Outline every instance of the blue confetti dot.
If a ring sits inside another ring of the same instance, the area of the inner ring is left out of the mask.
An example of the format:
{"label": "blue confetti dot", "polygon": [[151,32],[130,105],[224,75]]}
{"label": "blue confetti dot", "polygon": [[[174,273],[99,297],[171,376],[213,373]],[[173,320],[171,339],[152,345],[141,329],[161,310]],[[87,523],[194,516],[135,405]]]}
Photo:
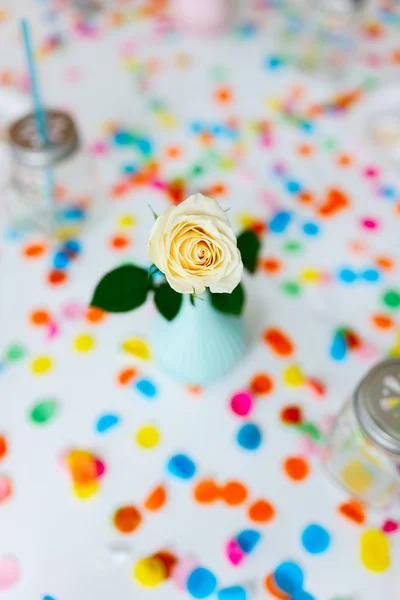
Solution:
{"label": "blue confetti dot", "polygon": [[277,586],[283,591],[291,595],[297,590],[301,590],[304,582],[304,575],[300,566],[294,562],[288,561],[280,564],[276,569],[274,573],[274,579]]}
{"label": "blue confetti dot", "polygon": [[104,414],[96,421],[95,428],[96,432],[102,434],[114,427],[119,423],[120,419],[116,414]]}
{"label": "blue confetti dot", "polygon": [[315,223],[311,222],[307,222],[303,224],[303,231],[306,235],[311,236],[317,236],[320,230],[319,226]]}
{"label": "blue confetti dot", "polygon": [[314,129],[314,127],[313,123],[307,121],[303,121],[301,124],[301,128],[307,133],[311,133]]}
{"label": "blue confetti dot", "polygon": [[285,211],[282,211],[275,214],[271,220],[269,224],[269,229],[274,233],[283,233],[290,222],[291,216],[289,212]]}
{"label": "blue confetti dot", "polygon": [[282,59],[278,56],[274,55],[273,56],[267,57],[264,61],[264,63],[265,67],[271,70],[275,70],[282,66],[284,63]]}
{"label": "blue confetti dot", "polygon": [[42,600],[55,600],[55,598],[51,596],[47,595],[46,595],[44,596],[43,596]]}
{"label": "blue confetti dot", "polygon": [[303,545],[306,551],[312,554],[319,554],[327,550],[330,545],[331,537],[327,530],[323,527],[317,524],[311,524],[305,528],[302,534],[301,539]]}
{"label": "blue confetti dot", "polygon": [[211,571],[207,569],[202,567],[198,567],[190,574],[187,583],[187,589],[191,596],[197,599],[203,599],[208,597],[213,594],[216,588],[217,584],[217,580],[215,576]]}
{"label": "blue confetti dot", "polygon": [[53,265],[55,269],[65,269],[70,261],[70,258],[67,253],[63,251],[60,251],[56,252],[53,258]]}
{"label": "blue confetti dot", "polygon": [[253,451],[257,449],[260,445],[262,441],[262,435],[260,430],[258,426],[252,423],[248,423],[242,426],[241,426],[237,434],[237,441],[240,446],[245,449]]}
{"label": "blue confetti dot", "polygon": [[251,553],[255,547],[259,542],[261,538],[261,535],[257,530],[248,529],[240,532],[237,536],[237,542],[242,551],[246,554]]}
{"label": "blue confetti dot", "polygon": [[353,283],[357,278],[357,274],[351,269],[346,267],[346,268],[341,269],[338,274],[340,280],[345,283]]}
{"label": "blue confetti dot", "polygon": [[334,335],[330,350],[330,354],[333,359],[338,361],[344,359],[347,353],[347,346],[345,337],[341,331],[336,331]]}
{"label": "blue confetti dot", "polygon": [[170,458],[167,464],[167,469],[170,474],[180,479],[187,480],[191,479],[194,475],[196,471],[196,467],[193,461],[187,456],[183,454],[177,454]]}
{"label": "blue confetti dot", "polygon": [[81,245],[79,241],[75,239],[68,239],[64,244],[63,248],[64,252],[68,253],[68,255],[72,254],[74,255],[78,254],[81,250]]}
{"label": "blue confetti dot", "polygon": [[379,281],[380,277],[380,274],[376,269],[372,268],[366,268],[361,274],[362,279],[366,280],[365,281],[373,283]]}
{"label": "blue confetti dot", "polygon": [[224,130],[224,128],[219,124],[214,124],[211,128],[213,135],[217,136],[221,135],[221,134]]}
{"label": "blue confetti dot", "polygon": [[130,132],[126,131],[120,131],[116,133],[115,133],[113,138],[115,143],[116,144],[120,146],[125,146],[133,144],[135,140],[135,138]]}
{"label": "blue confetti dot", "polygon": [[140,152],[144,155],[148,155],[152,153],[152,146],[149,140],[142,138],[135,141],[136,146]]}
{"label": "blue confetti dot", "polygon": [[379,194],[384,197],[392,199],[393,198],[397,197],[397,194],[396,189],[390,186],[381,186],[379,190]]}
{"label": "blue confetti dot", "polygon": [[4,369],[5,371],[6,364],[5,362],[1,362],[0,360],[0,374]]}
{"label": "blue confetti dot", "polygon": [[249,597],[246,589],[241,586],[231,586],[233,587],[225,588],[219,590],[217,596],[219,600],[248,600]]}
{"label": "blue confetti dot", "polygon": [[203,127],[201,123],[199,122],[192,122],[190,126],[191,131],[194,133],[199,133],[202,131]]}
{"label": "blue confetti dot", "polygon": [[256,27],[253,23],[242,23],[238,28],[238,34],[243,38],[248,38],[253,37],[257,30]]}
{"label": "blue confetti dot", "polygon": [[315,600],[315,599],[312,595],[307,592],[303,590],[298,590],[291,596],[291,600]]}
{"label": "blue confetti dot", "polygon": [[135,165],[131,164],[128,164],[123,166],[122,170],[124,174],[132,174],[136,172],[137,171],[137,167]]}
{"label": "blue confetti dot", "polygon": [[286,188],[288,192],[292,194],[296,194],[301,191],[302,188],[300,183],[296,181],[292,180],[288,180],[286,183]]}
{"label": "blue confetti dot", "polygon": [[67,208],[61,212],[61,218],[66,220],[73,221],[77,221],[82,220],[85,216],[85,211],[84,209],[80,207],[75,206],[73,207]]}
{"label": "blue confetti dot", "polygon": [[139,379],[134,385],[134,386],[140,393],[148,398],[154,398],[157,394],[157,389],[155,385],[149,380],[145,379]]}

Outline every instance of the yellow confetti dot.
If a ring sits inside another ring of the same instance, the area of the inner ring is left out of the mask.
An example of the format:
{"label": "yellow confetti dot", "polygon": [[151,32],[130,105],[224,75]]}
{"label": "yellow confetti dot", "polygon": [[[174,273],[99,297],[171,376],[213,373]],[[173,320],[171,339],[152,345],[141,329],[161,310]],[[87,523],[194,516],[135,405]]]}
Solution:
{"label": "yellow confetti dot", "polygon": [[160,435],[159,431],[155,426],[151,425],[145,425],[138,430],[136,434],[136,441],[139,446],[146,449],[150,449],[154,447],[159,443],[160,439]]}
{"label": "yellow confetti dot", "polygon": [[130,228],[134,226],[136,222],[136,220],[134,216],[130,214],[123,214],[125,215],[120,215],[117,222],[119,227],[126,228]]}
{"label": "yellow confetti dot", "polygon": [[253,216],[246,213],[240,213],[237,217],[237,219],[240,225],[243,229],[247,229],[251,227],[251,226],[254,222],[254,218]]}
{"label": "yellow confetti dot", "polygon": [[300,386],[304,384],[305,380],[304,375],[298,365],[293,364],[289,366],[284,370],[283,375],[283,379],[286,384],[290,386]]}
{"label": "yellow confetti dot", "polygon": [[70,225],[71,226],[64,226],[60,227],[56,230],[55,235],[56,239],[60,241],[64,241],[78,236],[80,234],[81,230],[81,226],[79,225],[74,226]]}
{"label": "yellow confetti dot", "polygon": [[313,269],[304,269],[300,274],[300,278],[303,282],[308,283],[314,283],[320,280],[320,274],[317,270]]}
{"label": "yellow confetti dot", "polygon": [[390,547],[388,538],[382,531],[375,529],[370,529],[362,533],[360,540],[360,556],[362,564],[368,569],[374,572],[379,573],[387,570],[390,565]]}
{"label": "yellow confetti dot", "polygon": [[31,368],[34,374],[43,374],[48,372],[52,368],[53,364],[53,362],[51,358],[47,356],[39,356],[34,359],[31,364]]}
{"label": "yellow confetti dot", "polygon": [[125,340],[122,345],[122,349],[126,352],[132,355],[145,360],[149,360],[151,357],[150,349],[146,341],[140,338],[130,338]]}
{"label": "yellow confetti dot", "polygon": [[156,118],[160,125],[165,127],[167,128],[171,128],[176,127],[177,121],[176,123],[176,118],[172,115],[166,112],[163,111],[156,114]]}
{"label": "yellow confetti dot", "polygon": [[164,563],[161,559],[151,555],[150,557],[144,558],[138,561],[134,567],[133,572],[133,576],[137,583],[145,587],[155,587],[167,578],[167,571]]}
{"label": "yellow confetti dot", "polygon": [[274,111],[279,111],[281,108],[281,100],[277,97],[270,97],[269,99],[268,97],[266,104],[267,108],[268,108]]}
{"label": "yellow confetti dot", "polygon": [[91,335],[87,334],[83,334],[78,336],[77,336],[74,341],[74,348],[79,352],[88,352],[93,349],[95,343],[94,339]]}
{"label": "yellow confetti dot", "polygon": [[73,492],[76,497],[82,500],[88,499],[97,493],[99,489],[99,483],[96,479],[86,483],[74,483],[73,488]]}
{"label": "yellow confetti dot", "polygon": [[344,483],[355,493],[363,494],[372,486],[374,480],[373,475],[369,472],[361,461],[354,459],[346,464],[341,473],[341,477]]}

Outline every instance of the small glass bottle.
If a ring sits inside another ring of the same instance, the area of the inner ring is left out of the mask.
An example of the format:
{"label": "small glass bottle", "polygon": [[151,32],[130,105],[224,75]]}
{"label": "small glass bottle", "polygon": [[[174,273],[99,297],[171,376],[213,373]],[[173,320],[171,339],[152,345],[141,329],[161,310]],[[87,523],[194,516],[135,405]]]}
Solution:
{"label": "small glass bottle", "polygon": [[71,239],[81,234],[84,228],[93,220],[99,199],[95,164],[93,158],[81,148],[76,127],[72,119],[67,113],[56,110],[49,110],[45,113],[50,143],[43,145],[37,132],[34,114],[28,114],[11,124],[8,131],[8,138],[12,158],[10,183],[6,196],[7,206],[13,228],[20,231],[38,230],[47,236],[60,240]]}
{"label": "small glass bottle", "polygon": [[356,48],[356,29],[359,24],[361,16],[365,11],[371,0],[304,0],[300,3],[296,0],[293,4],[292,17],[288,24],[287,36],[282,53],[289,58],[289,62],[304,70],[318,73],[326,77],[336,79],[342,77],[353,59]]}
{"label": "small glass bottle", "polygon": [[400,498],[400,359],[394,358],[380,363],[370,370],[361,381],[350,400],[344,406],[337,418],[328,438],[323,460],[328,471],[352,496],[375,508],[386,508]]}

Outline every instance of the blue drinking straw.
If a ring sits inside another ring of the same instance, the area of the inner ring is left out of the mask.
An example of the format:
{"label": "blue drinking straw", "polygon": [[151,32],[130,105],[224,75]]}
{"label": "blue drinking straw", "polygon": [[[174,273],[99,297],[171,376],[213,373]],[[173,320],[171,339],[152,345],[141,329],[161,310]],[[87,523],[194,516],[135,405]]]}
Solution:
{"label": "blue drinking straw", "polygon": [[[33,106],[37,132],[41,139],[42,145],[45,146],[50,143],[44,109],[41,98],[37,74],[32,46],[31,36],[29,22],[25,19],[21,19],[20,24],[23,41],[30,79]],[[53,212],[53,201],[54,179],[53,173],[51,169],[46,169],[46,195],[49,202],[51,212]]]}
{"label": "blue drinking straw", "polygon": [[37,131],[41,139],[43,146],[49,143],[49,140],[44,110],[41,99],[36,68],[34,58],[31,40],[30,29],[28,21],[25,19],[21,19],[21,29],[26,57],[28,65],[34,109],[34,114],[36,123]]}

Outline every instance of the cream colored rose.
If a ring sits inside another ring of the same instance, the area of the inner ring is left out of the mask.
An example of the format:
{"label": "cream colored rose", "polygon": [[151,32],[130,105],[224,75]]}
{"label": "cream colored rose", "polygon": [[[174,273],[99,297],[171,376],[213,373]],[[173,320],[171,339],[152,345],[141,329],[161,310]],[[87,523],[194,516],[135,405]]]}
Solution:
{"label": "cream colored rose", "polygon": [[241,280],[243,266],[236,239],[225,212],[215,200],[198,193],[193,195],[176,207],[170,207],[155,222],[150,233],[148,253],[151,260],[165,276],[171,287],[179,293],[194,293],[198,295],[204,292],[207,286],[214,293],[231,293]]}

